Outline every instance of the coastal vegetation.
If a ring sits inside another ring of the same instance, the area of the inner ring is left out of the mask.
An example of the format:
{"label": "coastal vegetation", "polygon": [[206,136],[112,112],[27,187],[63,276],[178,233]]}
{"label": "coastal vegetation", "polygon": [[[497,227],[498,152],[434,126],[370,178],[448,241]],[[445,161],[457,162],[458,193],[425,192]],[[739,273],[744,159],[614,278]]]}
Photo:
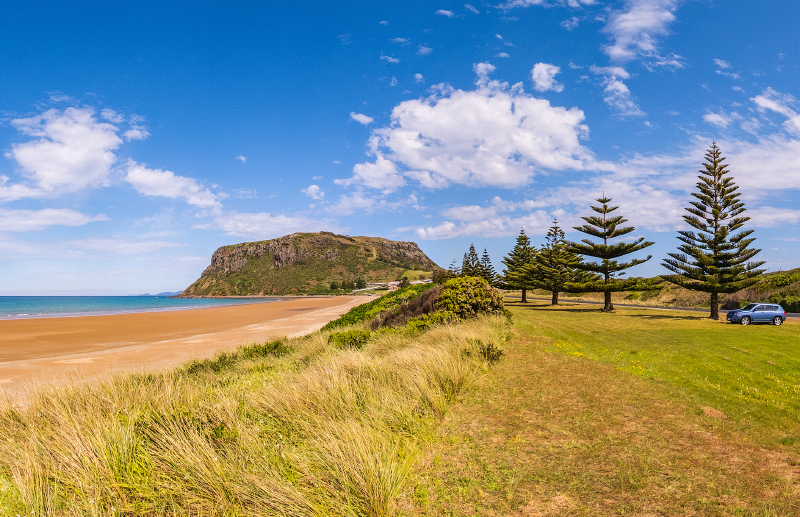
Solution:
{"label": "coastal vegetation", "polygon": [[[64,386],[32,392],[23,406],[6,399],[0,408],[0,515],[329,515],[376,516],[389,514],[420,454],[451,406],[502,356],[502,347],[511,334],[499,299],[482,280],[456,280],[453,288],[471,286],[470,295],[446,306],[453,310],[448,323],[419,328],[385,327],[374,333],[369,328],[370,311],[349,318],[350,325],[335,333],[319,332],[305,337],[244,346],[211,359],[192,362],[173,372],[119,376],[87,385]],[[466,307],[487,306],[496,310],[478,313]],[[486,304],[476,298],[484,294],[493,296]],[[474,316],[460,322],[455,312]],[[406,292],[424,293],[420,288],[410,287]]]}
{"label": "coastal vegetation", "polygon": [[[378,312],[357,307],[328,330],[302,337],[249,345],[166,373],[117,376],[109,380],[37,391],[22,406],[8,399],[0,409],[0,515],[191,515],[404,516],[476,514],[567,515],[653,514],[740,515],[792,515],[799,511],[800,491],[794,475],[800,462],[799,403],[800,362],[789,346],[800,338],[800,327],[790,322],[780,328],[727,326],[693,314],[621,308],[612,317],[592,306],[504,303],[482,278],[458,277],[439,285],[409,286]],[[446,315],[428,326],[418,322]]]}

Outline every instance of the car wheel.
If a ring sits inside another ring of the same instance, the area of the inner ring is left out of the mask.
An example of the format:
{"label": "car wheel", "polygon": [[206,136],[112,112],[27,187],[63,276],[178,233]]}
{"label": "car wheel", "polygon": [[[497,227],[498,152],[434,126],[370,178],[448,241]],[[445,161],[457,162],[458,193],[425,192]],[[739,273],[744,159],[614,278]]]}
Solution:
{"label": "car wheel", "polygon": [[748,316],[744,316],[743,318],[742,316],[741,323],[743,325],[749,325],[751,322],[751,318]]}
{"label": "car wheel", "polygon": [[776,316],[773,320],[773,324],[776,326],[780,326],[781,325],[783,321],[781,317],[780,316]]}

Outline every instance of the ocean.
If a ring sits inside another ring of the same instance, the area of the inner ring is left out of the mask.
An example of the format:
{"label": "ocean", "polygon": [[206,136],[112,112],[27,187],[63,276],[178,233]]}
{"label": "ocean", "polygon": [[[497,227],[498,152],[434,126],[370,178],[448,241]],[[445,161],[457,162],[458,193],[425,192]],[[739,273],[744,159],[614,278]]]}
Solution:
{"label": "ocean", "polygon": [[268,302],[280,300],[278,298],[227,298],[205,299],[182,299],[154,296],[0,296],[0,319],[12,319],[85,316],[167,311]]}

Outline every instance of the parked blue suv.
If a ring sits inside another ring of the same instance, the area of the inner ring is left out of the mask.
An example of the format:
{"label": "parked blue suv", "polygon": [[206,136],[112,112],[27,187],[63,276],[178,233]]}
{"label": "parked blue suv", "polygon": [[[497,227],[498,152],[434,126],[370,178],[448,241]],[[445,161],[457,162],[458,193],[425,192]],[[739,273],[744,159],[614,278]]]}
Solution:
{"label": "parked blue suv", "polygon": [[751,323],[771,323],[775,325],[780,325],[785,321],[786,317],[785,311],[780,305],[756,303],[751,303],[741,309],[728,311],[727,320],[733,323],[740,323],[747,326]]}

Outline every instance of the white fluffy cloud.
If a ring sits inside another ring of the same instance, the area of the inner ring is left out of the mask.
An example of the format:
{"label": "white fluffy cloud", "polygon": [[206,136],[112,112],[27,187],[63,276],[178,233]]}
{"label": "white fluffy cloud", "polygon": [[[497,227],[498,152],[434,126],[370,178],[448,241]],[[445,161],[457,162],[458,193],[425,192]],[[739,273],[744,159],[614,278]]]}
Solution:
{"label": "white fluffy cloud", "polygon": [[440,9],[438,10],[437,10],[435,14],[443,16],[450,18],[452,18],[455,16],[454,12],[449,10]]}
{"label": "white fluffy cloud", "polygon": [[217,209],[221,207],[217,196],[208,189],[201,186],[195,179],[177,175],[170,171],[155,169],[148,169],[145,165],[129,160],[127,164],[125,180],[138,192],[147,196],[167,197],[172,199],[183,198],[188,204],[205,209]]}
{"label": "white fluffy cloud", "polygon": [[354,112],[351,112],[350,115],[351,119],[356,121],[363,125],[368,125],[374,122],[373,118],[363,114]]}
{"label": "white fluffy cloud", "polygon": [[[215,218],[214,227],[223,231],[230,236],[252,240],[261,240],[270,239],[296,232],[303,232],[326,231],[341,232],[345,230],[329,220],[321,220],[299,215],[300,216],[273,215],[264,212],[258,213],[243,213],[231,212],[222,214]],[[208,228],[205,226],[198,226],[202,228]]]}
{"label": "white fluffy cloud", "polygon": [[500,237],[517,235],[523,227],[528,235],[540,235],[545,234],[554,216],[541,209],[531,210],[531,203],[509,203],[496,196],[488,207],[472,206],[462,206],[454,207],[444,211],[443,216],[447,219],[439,225],[413,228],[415,237],[424,240],[435,240],[466,236],[491,237]]}
{"label": "white fluffy cloud", "polygon": [[606,67],[591,66],[590,71],[599,76],[604,88],[603,95],[604,102],[614,109],[620,116],[644,116],[645,114],[639,107],[633,99],[631,92],[623,80],[630,78],[630,74],[624,69],[616,66]]}
{"label": "white fluffy cloud", "polygon": [[553,106],[547,101],[525,93],[521,84],[511,85],[488,79],[495,67],[488,63],[475,64],[477,89],[471,91],[457,90],[445,85],[434,86],[430,98],[403,101],[393,109],[390,126],[374,130],[369,142],[370,152],[376,161],[355,165],[353,177],[336,182],[342,185],[359,185],[391,191],[405,184],[404,176],[413,179],[430,188],[439,188],[452,184],[479,186],[517,187],[527,184],[538,170],[585,169],[593,159],[591,154],[579,141],[588,134],[588,128],[583,124],[584,114],[580,109]]}
{"label": "white fluffy cloud", "polygon": [[367,162],[360,164],[356,164],[353,169],[354,176],[346,180],[336,179],[335,183],[343,186],[358,185],[362,185],[371,188],[385,190],[390,192],[406,184],[406,181],[398,170],[396,164],[392,161],[384,157],[381,153],[376,151],[376,157],[375,162]]}
{"label": "white fluffy cloud", "polygon": [[41,230],[53,226],[68,226],[75,227],[98,221],[107,221],[108,217],[104,215],[91,216],[69,209],[55,209],[49,208],[40,210],[26,210],[0,209],[0,231],[11,232],[24,232]]}
{"label": "white fluffy cloud", "polygon": [[28,142],[14,145],[4,156],[19,163],[21,173],[32,182],[31,186],[11,185],[0,187],[0,197],[7,199],[23,197],[46,197],[107,184],[112,167],[116,160],[114,152],[122,143],[117,127],[109,123],[97,121],[94,110],[88,108],[68,108],[63,111],[51,109],[33,117],[13,120],[11,124],[20,132],[35,138]]}
{"label": "white fluffy cloud", "polygon": [[707,123],[725,130],[729,126],[736,120],[742,118],[736,112],[728,113],[723,110],[719,110],[718,112],[708,111],[703,115],[703,120]]}
{"label": "white fluffy cloud", "polygon": [[[655,64],[664,58],[660,55],[658,47],[658,38],[668,34],[668,27],[675,19],[674,13],[680,0],[627,0],[625,9],[612,12],[607,25],[604,30],[612,36],[613,43],[605,47],[606,53],[614,60],[629,60],[639,58],[653,59]],[[680,56],[675,56],[677,63]]]}
{"label": "white fluffy cloud", "polygon": [[795,133],[800,133],[800,116],[794,108],[798,105],[797,99],[788,94],[783,94],[771,88],[767,88],[761,94],[750,99],[762,113],[768,111],[772,111],[788,118],[784,123],[784,127],[789,131]]}
{"label": "white fluffy cloud", "polygon": [[555,65],[542,62],[535,64],[531,71],[531,75],[535,90],[541,92],[552,90],[558,92],[563,91],[564,86],[556,81],[555,80],[555,76],[560,72],[560,68]]}
{"label": "white fluffy cloud", "polygon": [[322,200],[325,194],[318,185],[314,184],[302,190],[302,192],[313,199],[318,200]]}

